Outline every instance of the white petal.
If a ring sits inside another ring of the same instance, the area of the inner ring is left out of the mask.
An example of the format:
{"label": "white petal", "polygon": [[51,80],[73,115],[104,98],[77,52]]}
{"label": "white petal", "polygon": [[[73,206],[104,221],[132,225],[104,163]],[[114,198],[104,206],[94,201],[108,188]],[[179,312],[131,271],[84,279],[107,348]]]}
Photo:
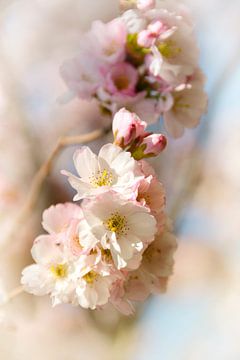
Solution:
{"label": "white petal", "polygon": [[182,136],[184,132],[184,126],[178,122],[176,118],[171,113],[171,111],[164,114],[164,125],[166,129],[174,138],[178,138]]}
{"label": "white petal", "polygon": [[79,239],[80,243],[83,247],[87,249],[91,249],[95,246],[98,241],[91,231],[91,229],[85,220],[81,221],[80,221],[78,229],[79,233]]}
{"label": "white petal", "polygon": [[54,237],[51,235],[42,235],[38,237],[37,237],[35,241],[31,250],[31,252],[32,256],[36,263],[46,265],[53,263],[60,262],[62,261],[62,253],[59,247],[54,240]]}
{"label": "white petal", "polygon": [[99,154],[99,158],[101,158],[105,160],[108,164],[111,164],[114,160],[123,150],[119,147],[113,144],[109,143],[110,144],[106,144],[100,149]]}
{"label": "white petal", "polygon": [[96,291],[98,296],[97,305],[100,306],[104,305],[108,302],[109,296],[110,298],[109,285],[110,285],[108,280],[103,277],[102,279],[96,280],[95,284],[94,285]]}
{"label": "white petal", "polygon": [[154,217],[148,213],[135,213],[137,214],[132,214],[129,218],[128,223],[130,227],[131,232],[140,237],[141,238],[151,237],[155,234],[156,230],[156,221]]}
{"label": "white petal", "polygon": [[91,151],[89,147],[85,146],[84,146],[77,150],[76,150],[73,156],[73,159],[75,167],[80,177],[87,179],[93,175],[98,171],[98,163],[97,156]]}
{"label": "white petal", "polygon": [[74,218],[78,218],[78,219],[82,217],[82,212],[80,207],[72,203],[67,203],[63,204],[60,204],[54,205],[49,208],[43,212],[43,220],[42,222],[43,228],[51,234],[57,233],[61,232],[64,228],[66,228]]}
{"label": "white petal", "polygon": [[97,298],[97,294],[94,288],[87,285],[86,284],[84,288],[77,287],[76,291],[78,298],[79,304],[84,308],[96,309]]}
{"label": "white petal", "polygon": [[60,172],[64,175],[68,176],[68,180],[70,184],[77,192],[76,196],[75,194],[73,201],[77,201],[82,199],[88,195],[92,188],[92,187],[89,183],[82,180],[71,173],[66,171],[65,171]]}
{"label": "white petal", "polygon": [[25,268],[22,272],[22,274],[21,283],[26,291],[35,295],[41,296],[47,294],[52,290],[54,283],[53,278],[49,273],[49,271],[45,268],[36,264],[34,264]]}

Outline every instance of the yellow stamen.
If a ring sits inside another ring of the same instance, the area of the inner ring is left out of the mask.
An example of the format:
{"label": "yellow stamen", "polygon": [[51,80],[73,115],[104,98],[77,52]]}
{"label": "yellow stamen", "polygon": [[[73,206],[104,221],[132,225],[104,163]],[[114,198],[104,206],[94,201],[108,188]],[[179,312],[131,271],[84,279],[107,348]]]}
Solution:
{"label": "yellow stamen", "polygon": [[93,270],[89,272],[83,276],[83,278],[88,284],[92,284],[96,279],[98,276],[98,274],[94,271]]}
{"label": "yellow stamen", "polygon": [[105,169],[102,171],[98,171],[98,173],[94,176],[91,177],[90,182],[94,187],[111,186],[113,181],[113,176],[111,172]]}
{"label": "yellow stamen", "polygon": [[147,206],[150,206],[151,204],[151,199],[150,195],[149,195],[145,193],[139,193],[137,199],[138,202],[141,202],[141,200],[145,200]]}
{"label": "yellow stamen", "polygon": [[117,89],[119,90],[123,90],[128,88],[129,84],[129,78],[128,80],[127,76],[123,75],[122,76],[118,76],[114,81],[114,83]]}
{"label": "yellow stamen", "polygon": [[159,51],[164,57],[169,58],[173,58],[177,56],[177,55],[181,53],[182,49],[179,47],[177,47],[174,41],[168,40],[170,41],[163,42],[158,45],[158,49]]}
{"label": "yellow stamen", "polygon": [[67,265],[65,264],[59,264],[57,265],[52,265],[50,268],[51,272],[58,278],[63,278],[67,276]]}
{"label": "yellow stamen", "polygon": [[116,212],[117,213],[112,214],[112,216],[108,219],[106,221],[106,226],[109,231],[114,232],[119,235],[125,234],[127,229],[128,230],[126,218],[127,217],[123,216]]}
{"label": "yellow stamen", "polygon": [[108,262],[112,261],[112,257],[111,252],[109,249],[105,249],[101,248],[101,252],[103,260],[106,260],[104,261]]}
{"label": "yellow stamen", "polygon": [[185,102],[186,100],[181,96],[179,96],[175,98],[174,107],[176,109],[188,109],[190,108],[190,104],[189,104]]}

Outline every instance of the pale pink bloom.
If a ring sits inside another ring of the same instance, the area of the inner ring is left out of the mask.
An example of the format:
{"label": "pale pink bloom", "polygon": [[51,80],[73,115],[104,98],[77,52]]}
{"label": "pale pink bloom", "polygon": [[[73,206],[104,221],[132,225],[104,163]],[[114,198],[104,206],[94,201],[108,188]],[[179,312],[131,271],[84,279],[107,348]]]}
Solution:
{"label": "pale pink bloom", "polygon": [[123,63],[119,63],[112,66],[106,76],[106,89],[112,94],[122,94],[130,96],[134,96],[135,94],[135,90],[138,79],[138,73],[136,69],[131,64],[124,62]]}
{"label": "pale pink bloom", "polygon": [[139,162],[138,160],[138,165],[141,172],[142,173],[143,173],[145,177],[150,177],[148,176],[157,177],[157,175],[153,167],[145,160],[140,160]]}
{"label": "pale pink bloom", "polygon": [[43,212],[42,226],[49,234],[44,235],[40,235],[36,240],[37,241],[40,239],[47,239],[63,247],[68,248],[71,254],[75,255],[80,252],[80,247],[77,234],[79,222],[84,221],[82,212],[81,207],[75,204],[71,203],[66,203],[64,204],[59,204],[51,206]]}
{"label": "pale pink bloom", "polygon": [[[185,78],[193,73],[195,68],[198,64],[199,54],[198,48],[197,48],[192,25],[185,21],[184,17],[180,16],[175,12],[170,12],[165,9],[162,8],[154,10],[147,13],[148,20],[152,22],[158,21],[162,22],[166,30],[154,43],[153,55],[152,64],[149,69],[154,76],[158,75],[175,86],[183,82]],[[160,55],[157,54],[158,51]]]}
{"label": "pale pink bloom", "polygon": [[148,48],[149,48],[154,45],[157,41],[164,40],[171,36],[176,30],[176,27],[169,28],[168,26],[164,24],[159,20],[153,22],[148,25],[147,29],[141,31],[138,35],[138,44],[143,47]]}
{"label": "pale pink bloom", "polygon": [[136,196],[137,194],[136,200],[141,203],[141,205],[149,207],[149,208],[154,215],[163,211],[165,207],[166,199],[165,189],[155,176],[150,175],[140,181],[137,189]]}
{"label": "pale pink bloom", "polygon": [[21,283],[26,291],[35,295],[41,296],[47,294],[51,295],[53,305],[63,302],[72,302],[73,298],[73,289],[74,291],[73,282],[75,269],[73,264],[69,262],[61,248],[48,237],[40,237],[36,239],[31,251],[32,256],[36,263],[25,268],[22,273]]}
{"label": "pale pink bloom", "polygon": [[192,78],[189,83],[192,86],[186,87],[181,91],[177,91],[173,93],[174,100],[174,104],[172,108],[168,112],[164,113],[164,124],[166,129],[172,136],[176,138],[181,136],[184,132],[184,128],[195,128],[199,124],[201,116],[206,112],[207,104],[207,96],[204,90],[204,83],[205,79],[203,74],[198,70]]}
{"label": "pale pink bloom", "polygon": [[142,262],[138,270],[131,272],[125,285],[126,292],[126,296],[129,300],[136,301],[144,301],[151,293],[153,294],[165,292],[168,280],[173,271],[174,261],[173,256],[177,247],[176,239],[167,226],[162,234],[156,236],[154,241],[150,245],[143,254]]}
{"label": "pale pink bloom", "polygon": [[102,106],[107,109],[113,114],[114,114],[119,110],[124,107],[128,107],[129,109],[134,105],[132,104],[136,104],[140,101],[145,98],[146,92],[144,91],[139,92],[132,95],[127,95],[120,92],[113,94],[111,94],[102,87],[100,87],[97,91],[97,98]]}
{"label": "pale pink bloom", "polygon": [[76,170],[77,170],[79,177],[76,176],[68,172],[64,171],[62,173],[67,176],[71,185],[77,192],[73,200],[78,200],[89,197],[93,197],[107,190],[111,189],[126,195],[131,194],[131,188],[138,179],[134,175],[136,164],[130,153],[124,151],[119,147],[113,144],[106,144],[101,148],[98,156],[93,153],[88,147],[84,146],[75,152],[73,158]]}
{"label": "pale pink bloom", "polygon": [[151,134],[153,135],[149,135],[143,139],[142,143],[145,147],[143,151],[144,151],[144,154],[146,157],[151,156],[156,156],[160,154],[165,148],[167,144],[167,140],[165,136],[162,134]]}
{"label": "pale pink bloom", "polygon": [[155,37],[157,41],[163,41],[172,36],[177,29],[177,27],[173,25],[172,27],[170,24],[164,23],[164,22],[160,20],[155,20],[157,21],[154,21],[148,25],[148,29]]}
{"label": "pale pink bloom", "polygon": [[74,218],[66,231],[65,238],[65,243],[69,250],[73,257],[74,256],[80,256],[84,251],[84,250],[80,243],[79,234],[79,224],[82,220],[83,221],[85,220],[83,219],[80,221]]}
{"label": "pale pink bloom", "polygon": [[[98,273],[94,274],[93,269],[91,274],[89,270],[88,274],[86,269],[82,274],[82,278],[80,278],[77,284],[76,291],[77,300],[80,306],[84,308],[89,308],[93,310],[100,306],[102,306],[109,302],[108,301],[110,296],[110,290],[113,279],[108,275],[103,275]],[[94,279],[92,283],[92,280],[87,281],[84,279],[91,275]]]}
{"label": "pale pink bloom", "polygon": [[[91,233],[98,239],[104,249],[110,249],[115,265],[119,269],[132,266],[137,267],[141,260],[141,253],[147,243],[148,244],[152,242],[156,229],[156,220],[149,212],[148,208],[142,206],[135,202],[127,201],[117,193],[112,192],[108,192],[96,197],[95,199],[84,202],[83,211],[86,220],[90,228]],[[131,265],[131,261],[134,257],[137,253],[137,257]],[[81,237],[81,229],[80,231],[80,239]]]}
{"label": "pale pink bloom", "polygon": [[101,71],[100,64],[94,56],[89,53],[84,53],[82,52],[76,57],[70,60],[64,62],[60,69],[60,73],[62,77],[69,89],[72,95],[84,99],[89,99],[95,94],[97,89],[103,82],[103,77]]}
{"label": "pale pink bloom", "polygon": [[145,119],[148,124],[151,124],[156,122],[159,118],[159,113],[156,112],[156,100],[154,99],[146,98],[142,100],[133,104],[129,107],[131,111],[135,112],[139,117]]}
{"label": "pale pink bloom", "polygon": [[129,300],[125,298],[124,280],[122,279],[117,279],[119,280],[115,281],[111,289],[111,295],[109,300],[116,309],[124,315],[126,316],[133,315],[135,310],[133,306]]}
{"label": "pale pink bloom", "polygon": [[114,137],[114,142],[119,145],[124,147],[131,144],[131,142],[145,134],[145,130],[147,126],[146,122],[142,121],[135,113],[130,112],[124,108],[123,108],[117,112],[113,118],[112,129]]}
{"label": "pale pink bloom", "polygon": [[156,76],[160,76],[161,78],[161,70],[163,63],[163,59],[160,53],[156,47],[157,46],[152,46],[152,55],[150,55],[146,56],[145,62],[149,70],[150,74],[151,74],[156,77]]}
{"label": "pale pink bloom", "polygon": [[146,11],[151,9],[155,7],[156,5],[156,1],[154,0],[137,0],[137,7],[139,10]]}
{"label": "pale pink bloom", "polygon": [[172,64],[166,61],[165,60],[161,54],[156,46],[155,45],[151,47],[152,53],[153,54],[148,54],[145,59],[145,63],[147,67],[150,74],[150,79],[152,75],[156,78],[156,82],[159,78],[160,79],[167,84],[169,88],[172,88],[178,85],[184,81],[185,81],[186,77],[190,72],[189,71],[186,73],[181,70],[183,70],[180,64]]}
{"label": "pale pink bloom", "polygon": [[170,110],[173,104],[173,98],[171,94],[172,93],[168,93],[164,94],[160,95],[158,99],[153,99],[147,98],[131,106],[131,110],[137,113],[140,118],[144,118],[148,124],[154,123],[159,119],[162,114]]}
{"label": "pale pink bloom", "polygon": [[66,231],[69,226],[74,219],[80,220],[83,217],[81,207],[75,204],[71,203],[66,203],[64,204],[59,204],[50,206],[50,207],[43,212],[42,223],[43,228],[50,234],[57,234]]}
{"label": "pale pink bloom", "polygon": [[118,62],[122,62],[125,57],[125,47],[127,36],[127,30],[124,21],[118,18],[106,23],[99,21],[94,21],[91,29],[88,35],[89,46],[91,46],[94,51],[95,55],[101,62],[110,64],[114,64]]}
{"label": "pale pink bloom", "polygon": [[153,33],[149,30],[142,30],[138,35],[138,45],[144,47],[144,48],[148,48],[152,46],[155,42],[156,38],[155,34],[151,34]]}
{"label": "pale pink bloom", "polygon": [[146,28],[147,24],[147,19],[143,16],[137,11],[132,9],[126,11],[122,14],[121,18],[124,22],[127,28],[127,32],[131,34],[133,34],[138,33]]}

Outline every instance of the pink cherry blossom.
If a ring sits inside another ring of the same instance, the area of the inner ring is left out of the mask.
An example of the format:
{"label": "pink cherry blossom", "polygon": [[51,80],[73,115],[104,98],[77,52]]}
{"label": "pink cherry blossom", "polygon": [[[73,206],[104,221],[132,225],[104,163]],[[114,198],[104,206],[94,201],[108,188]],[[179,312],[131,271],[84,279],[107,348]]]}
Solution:
{"label": "pink cherry blossom", "polygon": [[114,65],[109,71],[106,76],[106,90],[110,92],[110,94],[116,95],[121,94],[130,96],[134,96],[135,94],[135,89],[138,79],[138,73],[136,69],[131,65],[125,62],[123,63],[119,63]]}
{"label": "pink cherry blossom", "polygon": [[96,91],[103,81],[103,77],[101,71],[101,64],[92,56],[87,53],[80,53],[82,54],[72,59],[68,60],[64,62],[60,69],[60,73],[62,77],[72,94],[83,99],[90,99],[94,95]]}
{"label": "pink cherry blossom", "polygon": [[95,54],[100,61],[104,63],[113,64],[124,61],[125,55],[125,46],[127,35],[127,30],[124,21],[118,18],[106,23],[104,23],[98,20],[93,22],[92,27],[88,35],[87,40],[94,50]]}
{"label": "pink cherry blossom", "polygon": [[166,39],[174,33],[176,29],[176,27],[169,28],[168,26],[163,24],[160,20],[158,20],[149,24],[146,30],[142,30],[138,35],[138,43],[139,45],[144,47],[149,48],[154,45],[156,41],[164,39]]}
{"label": "pink cherry blossom", "polygon": [[50,234],[57,234],[62,232],[65,231],[74,219],[78,220],[82,218],[83,217],[81,208],[77,205],[72,203],[64,203],[66,204],[61,204],[53,205],[47,209],[43,212],[42,225],[45,230]]}
{"label": "pink cherry blossom", "polygon": [[183,88],[183,90],[173,92],[173,97],[174,103],[172,108],[168,112],[164,113],[164,124],[166,129],[172,136],[176,138],[181,136],[184,132],[184,128],[195,128],[199,123],[201,117],[204,112],[206,112],[207,104],[207,96],[204,90],[204,86],[205,78],[202,73],[198,70],[192,77],[189,81],[189,86]]}
{"label": "pink cherry blossom", "polygon": [[158,294],[166,291],[167,283],[169,278],[173,271],[173,267],[174,263],[173,256],[176,250],[176,239],[167,226],[162,234],[156,236],[156,238],[143,254],[143,260],[139,269],[129,274],[128,279],[125,285],[126,292],[125,297],[130,300],[135,301],[144,301],[151,294]]}
{"label": "pink cherry blossom", "polygon": [[158,180],[155,176],[149,175],[140,181],[137,190],[137,201],[141,203],[144,206],[148,206],[151,211],[154,215],[163,211],[165,207],[166,199],[165,190],[163,186]]}

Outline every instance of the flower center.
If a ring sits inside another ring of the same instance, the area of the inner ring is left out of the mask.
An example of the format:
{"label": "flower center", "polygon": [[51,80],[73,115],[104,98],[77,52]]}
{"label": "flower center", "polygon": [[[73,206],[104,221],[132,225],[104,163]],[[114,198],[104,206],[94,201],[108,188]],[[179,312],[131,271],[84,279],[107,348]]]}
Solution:
{"label": "flower center", "polygon": [[67,265],[65,264],[59,264],[55,265],[52,265],[50,268],[51,272],[53,273],[56,278],[65,278],[67,275]]}
{"label": "flower center", "polygon": [[110,56],[115,54],[117,50],[117,44],[113,41],[104,49],[104,53],[106,56]]}
{"label": "flower center", "polygon": [[111,252],[109,249],[105,249],[101,248],[101,252],[103,260],[107,262],[111,262],[112,261],[112,257]]}
{"label": "flower center", "polygon": [[128,88],[129,84],[129,78],[128,80],[127,76],[123,75],[119,75],[118,77],[114,79],[114,83],[115,85],[118,90],[123,90]]}
{"label": "flower center", "polygon": [[128,229],[127,224],[126,217],[116,212],[117,213],[112,214],[112,216],[108,219],[106,221],[106,226],[109,231],[114,232],[119,235],[127,234],[126,233],[126,232]]}
{"label": "flower center", "polygon": [[171,41],[165,41],[167,42],[163,42],[158,45],[158,49],[159,51],[164,57],[169,58],[173,58],[177,56],[182,51],[181,48],[176,46],[175,42]]}
{"label": "flower center", "polygon": [[105,169],[101,171],[98,171],[96,175],[91,177],[90,182],[94,187],[111,186],[113,181],[113,176],[111,172]]}
{"label": "flower center", "polygon": [[137,201],[140,202],[143,200],[144,202],[145,200],[146,205],[150,207],[151,203],[151,199],[150,195],[146,194],[147,193],[142,193],[140,192],[137,197]]}
{"label": "flower center", "polygon": [[175,102],[173,107],[176,109],[180,109],[184,110],[185,108],[185,110],[190,109],[190,104],[184,102],[184,98],[181,96],[175,98]]}
{"label": "flower center", "polygon": [[92,270],[92,271],[89,272],[83,276],[83,278],[88,284],[92,284],[96,279],[98,277],[98,273],[96,273],[96,272]]}

